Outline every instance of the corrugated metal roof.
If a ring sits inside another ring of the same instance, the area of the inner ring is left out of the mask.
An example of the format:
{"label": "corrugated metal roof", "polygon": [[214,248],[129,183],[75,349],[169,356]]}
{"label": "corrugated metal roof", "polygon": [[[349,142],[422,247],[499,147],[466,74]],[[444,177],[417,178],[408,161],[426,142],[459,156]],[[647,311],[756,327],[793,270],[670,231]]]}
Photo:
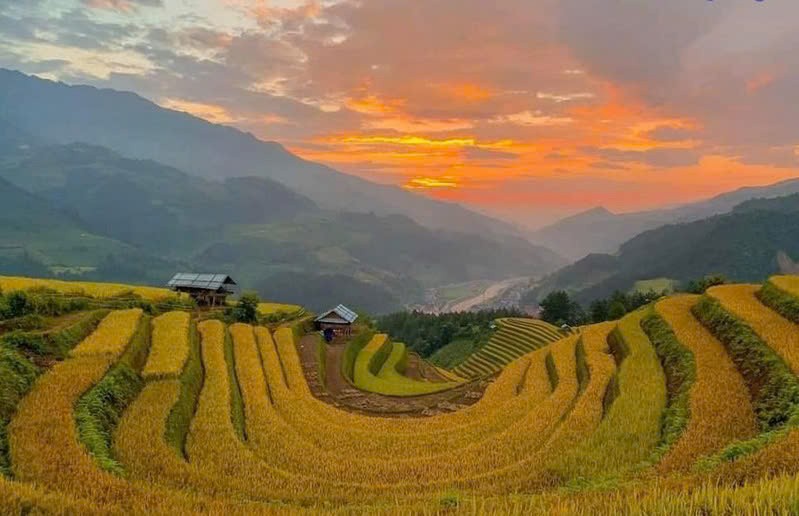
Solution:
{"label": "corrugated metal roof", "polygon": [[339,306],[327,311],[319,316],[314,320],[320,321],[328,316],[332,313],[334,313],[349,323],[353,323],[359,317],[356,313],[342,304],[337,305]]}
{"label": "corrugated metal roof", "polygon": [[212,290],[217,290],[226,285],[236,285],[235,281],[229,276],[224,274],[190,273],[176,273],[173,277],[167,284],[167,286],[173,288],[177,287],[205,289]]}

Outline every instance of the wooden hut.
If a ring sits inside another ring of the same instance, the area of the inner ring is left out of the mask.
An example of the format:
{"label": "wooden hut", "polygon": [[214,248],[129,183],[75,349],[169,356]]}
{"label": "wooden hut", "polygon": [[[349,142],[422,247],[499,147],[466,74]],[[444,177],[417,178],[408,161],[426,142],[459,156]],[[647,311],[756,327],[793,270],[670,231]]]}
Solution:
{"label": "wooden hut", "polygon": [[340,303],[338,306],[319,315],[315,320],[316,329],[321,331],[325,334],[326,340],[331,341],[333,336],[340,335],[345,335],[347,336],[352,334],[352,326],[359,316],[356,313]]}
{"label": "wooden hut", "polygon": [[173,291],[186,293],[200,305],[213,307],[225,305],[227,296],[234,293],[232,288],[237,284],[229,275],[223,274],[181,273],[177,273],[173,277],[166,285]]}

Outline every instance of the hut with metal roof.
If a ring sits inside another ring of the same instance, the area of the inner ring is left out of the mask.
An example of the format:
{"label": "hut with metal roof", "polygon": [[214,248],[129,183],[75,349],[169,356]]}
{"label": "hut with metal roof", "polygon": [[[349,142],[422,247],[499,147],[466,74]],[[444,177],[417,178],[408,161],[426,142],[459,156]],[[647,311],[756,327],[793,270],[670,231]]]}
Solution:
{"label": "hut with metal roof", "polygon": [[356,313],[342,304],[323,313],[316,318],[314,322],[317,329],[323,332],[328,341],[332,340],[332,337],[336,335],[351,335],[352,331],[352,326],[359,316]]}
{"label": "hut with metal roof", "polygon": [[166,285],[173,291],[186,293],[200,305],[215,307],[216,306],[224,306],[226,301],[227,296],[234,293],[233,287],[237,284],[231,277],[225,274],[187,273],[176,273]]}

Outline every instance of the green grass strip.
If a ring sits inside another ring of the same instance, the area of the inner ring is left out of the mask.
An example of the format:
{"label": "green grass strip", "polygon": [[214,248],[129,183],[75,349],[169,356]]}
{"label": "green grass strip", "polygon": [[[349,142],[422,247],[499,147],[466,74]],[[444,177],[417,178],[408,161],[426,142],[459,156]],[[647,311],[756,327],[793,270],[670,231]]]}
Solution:
{"label": "green grass strip", "polygon": [[352,383],[354,383],[354,375],[355,363],[359,354],[363,349],[371,340],[374,336],[374,332],[370,330],[361,332],[358,335],[348,342],[342,356],[342,375]]}
{"label": "green grass strip", "polygon": [[667,393],[667,402],[661,418],[661,439],[650,460],[654,464],[661,459],[670,448],[680,437],[687,426],[690,416],[690,391],[696,379],[696,366],[693,353],[681,344],[668,324],[663,318],[653,311],[642,320],[641,326],[653,345],[662,365],[666,379]]}
{"label": "green grass strip", "polygon": [[17,331],[4,335],[0,341],[10,347],[15,348],[27,354],[32,354],[59,359],[64,359],[73,348],[96,329],[99,324],[109,312],[108,310],[98,310],[89,313],[78,322],[66,328],[58,330],[25,332]]}
{"label": "green grass strip", "polygon": [[756,294],[759,300],[765,305],[771,308],[787,319],[799,324],[799,298],[783,290],[770,281],[767,281]]}
{"label": "green grass strip", "polygon": [[751,394],[755,411],[763,431],[772,430],[788,422],[799,405],[799,381],[782,358],[759,337],[754,330],[743,321],[726,310],[719,301],[708,296],[703,296],[693,309],[693,313],[712,334],[724,344],[738,369],[744,378]]}
{"label": "green grass strip", "polygon": [[195,412],[204,380],[204,372],[201,359],[199,338],[196,321],[192,321],[190,328],[189,356],[179,379],[181,386],[180,393],[177,401],[171,410],[166,422],[165,435],[165,440],[176,452],[179,456],[188,457],[185,447],[190,425]]}
{"label": "green grass strip", "polygon": [[226,330],[224,349],[225,359],[228,371],[229,385],[231,397],[231,419],[234,427],[239,437],[242,441],[246,441],[247,438],[245,425],[244,404],[235,366],[235,358],[233,348],[233,342],[229,331]]}
{"label": "green grass strip", "polygon": [[116,474],[124,474],[124,468],[113,456],[112,445],[113,434],[125,409],[138,395],[145,384],[140,373],[145,363],[150,343],[150,316],[143,316],[136,332],[121,358],[98,383],[79,398],[75,408],[75,418],[80,440],[101,468]]}
{"label": "green grass strip", "polygon": [[799,426],[799,380],[780,356],[769,347],[745,322],[729,312],[716,300],[708,296],[704,296],[693,310],[695,316],[724,344],[737,367],[745,379],[753,400],[754,407],[762,430],[761,434],[752,439],[731,444],[720,452],[701,461],[696,466],[698,470],[711,469],[722,462],[730,461],[755,452],[787,434],[789,429]]}

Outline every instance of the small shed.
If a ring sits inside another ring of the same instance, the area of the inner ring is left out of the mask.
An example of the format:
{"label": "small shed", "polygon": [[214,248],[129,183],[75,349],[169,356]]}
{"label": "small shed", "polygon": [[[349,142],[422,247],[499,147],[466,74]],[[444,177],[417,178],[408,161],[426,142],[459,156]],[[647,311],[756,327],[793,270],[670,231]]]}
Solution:
{"label": "small shed", "polygon": [[339,303],[338,306],[319,315],[315,320],[315,324],[316,328],[324,333],[327,340],[330,341],[334,335],[352,335],[352,324],[357,320],[358,316],[354,311]]}
{"label": "small shed", "polygon": [[224,306],[226,301],[227,296],[234,293],[233,288],[237,283],[228,275],[224,274],[194,273],[184,273],[176,273],[166,285],[173,291],[186,293],[200,305],[215,307],[216,306]]}

